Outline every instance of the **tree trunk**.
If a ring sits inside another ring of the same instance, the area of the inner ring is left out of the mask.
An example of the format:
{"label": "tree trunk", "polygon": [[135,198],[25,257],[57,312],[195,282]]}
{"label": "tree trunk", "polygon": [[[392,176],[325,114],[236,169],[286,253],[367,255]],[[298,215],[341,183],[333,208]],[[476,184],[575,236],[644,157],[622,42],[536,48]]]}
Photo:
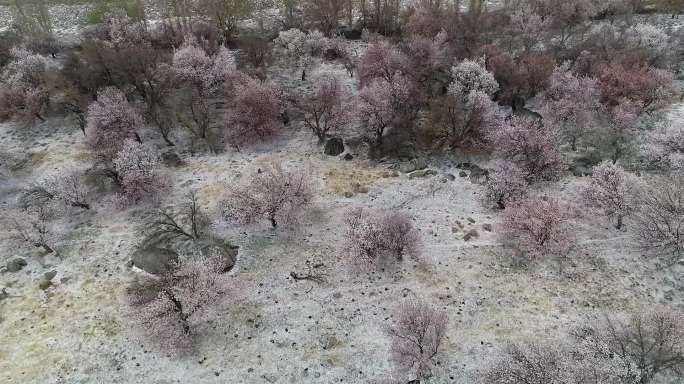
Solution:
{"label": "tree trunk", "polygon": [[35,244],[36,248],[37,247],[43,248],[47,253],[54,253],[54,250],[48,245],[44,243],[38,243],[40,244]]}
{"label": "tree trunk", "polygon": [[168,133],[166,133],[162,132],[162,137],[165,142],[167,145],[168,146],[175,146],[175,145],[168,137]]}
{"label": "tree trunk", "polygon": [[88,210],[91,208],[89,204],[81,202],[75,202],[71,204],[73,205],[72,206],[79,208],[82,208]]}

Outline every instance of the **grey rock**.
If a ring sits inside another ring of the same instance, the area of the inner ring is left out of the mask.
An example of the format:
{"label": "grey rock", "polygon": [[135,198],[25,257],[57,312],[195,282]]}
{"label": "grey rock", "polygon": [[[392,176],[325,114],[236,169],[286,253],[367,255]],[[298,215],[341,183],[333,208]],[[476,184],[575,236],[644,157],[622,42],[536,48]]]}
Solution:
{"label": "grey rock", "polygon": [[351,161],[353,159],[353,155],[349,154],[351,153],[346,153],[343,158],[346,161]]}
{"label": "grey rock", "polygon": [[57,271],[53,270],[44,273],[44,280],[48,281],[52,281],[53,278],[57,275]]}
{"label": "grey rock", "polygon": [[427,163],[424,159],[421,158],[417,158],[410,161],[415,165],[415,169],[418,170],[419,170],[427,168],[428,164]]}
{"label": "grey rock", "polygon": [[39,287],[41,290],[45,290],[49,288],[52,284],[51,281],[43,279],[39,282]]}
{"label": "grey rock", "polygon": [[484,230],[488,232],[491,232],[492,230],[492,225],[488,223],[486,223],[482,225],[483,229]]}
{"label": "grey rock", "polygon": [[221,272],[227,272],[231,270],[237,259],[238,251],[239,247],[228,244],[219,240],[201,240],[196,242],[195,247],[198,249],[199,253],[206,257],[217,257],[222,269]]}
{"label": "grey rock", "polygon": [[429,169],[424,169],[422,170],[417,170],[409,174],[409,179],[412,179],[420,177],[425,177],[437,175],[438,173],[437,171]]}
{"label": "grey rock", "polygon": [[18,257],[9,261],[6,266],[6,270],[9,272],[17,272],[24,268],[27,264],[27,262],[22,258]]}
{"label": "grey rock", "polygon": [[455,176],[454,175],[450,173],[447,173],[443,176],[446,176],[444,177],[450,181],[454,181],[455,180]]}
{"label": "grey rock", "polygon": [[344,144],[342,138],[336,137],[332,137],[327,140],[325,144],[324,151],[325,154],[331,156],[337,156],[343,153],[345,149]]}
{"label": "grey rock", "polygon": [[411,162],[408,162],[400,164],[399,169],[400,172],[404,173],[408,173],[412,172],[416,170],[415,165]]}
{"label": "grey rock", "polygon": [[463,171],[459,171],[459,177],[464,178],[468,176],[467,172]]}
{"label": "grey rock", "polygon": [[150,245],[136,250],[131,257],[132,264],[137,267],[151,274],[158,275],[164,274],[173,268],[178,261],[178,254],[170,249],[160,248],[154,245]]}
{"label": "grey rock", "polygon": [[474,238],[475,238],[479,237],[479,233],[475,229],[471,229],[464,235],[463,240],[467,242],[468,241]]}
{"label": "grey rock", "polygon": [[475,219],[471,218],[473,217],[468,217],[467,220],[468,221],[471,223],[475,223],[476,222]]}
{"label": "grey rock", "polygon": [[570,171],[572,172],[573,176],[578,177],[591,176],[593,173],[592,169],[587,167],[576,165],[574,165],[570,167]]}
{"label": "grey rock", "polygon": [[417,170],[422,170],[427,168],[427,163],[424,159],[420,158],[415,158],[417,159],[412,159],[411,161],[402,163],[399,167],[399,171],[403,173],[410,173]]}

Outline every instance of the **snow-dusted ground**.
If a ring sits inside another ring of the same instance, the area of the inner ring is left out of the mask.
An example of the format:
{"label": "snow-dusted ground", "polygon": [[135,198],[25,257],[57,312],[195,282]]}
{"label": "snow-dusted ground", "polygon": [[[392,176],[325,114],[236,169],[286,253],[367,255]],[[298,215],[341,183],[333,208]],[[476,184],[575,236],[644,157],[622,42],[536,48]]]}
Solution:
{"label": "snow-dusted ground", "polygon": [[[440,175],[410,179],[405,174],[395,175],[388,168],[392,163],[371,163],[361,155],[350,161],[324,156],[309,132],[295,125],[272,145],[213,156],[186,157],[186,165],[173,171],[175,190],[168,202],[176,201],[189,188],[198,189],[201,201],[209,208],[219,199],[223,185],[253,172],[263,161],[276,160],[290,167],[305,167],[312,180],[317,196],[295,229],[273,231],[263,226],[224,234],[240,247],[239,260],[231,275],[239,287],[236,298],[219,306],[217,320],[202,329],[197,354],[184,358],[170,357],[141,343],[122,314],[122,296],[126,284],[136,272],[126,266],[133,246],[137,242],[141,208],[105,213],[100,205],[71,219],[79,224],[59,248],[63,259],[40,257],[36,252],[9,248],[9,242],[0,242],[0,265],[15,256],[23,256],[30,264],[21,272],[0,274],[0,284],[10,296],[0,302],[0,380],[9,383],[369,383],[389,372],[388,345],[383,332],[399,302],[416,297],[448,311],[449,329],[439,372],[433,383],[470,383],[469,375],[486,365],[486,359],[507,342],[523,338],[552,338],[561,336],[586,315],[648,307],[661,303],[681,306],[684,298],[684,266],[660,267],[642,256],[632,245],[628,232],[615,231],[606,220],[582,206],[579,191],[587,180],[570,176],[557,184],[544,186],[539,192],[559,195],[578,206],[578,244],[572,261],[560,275],[553,263],[525,268],[517,266],[484,224],[496,224],[498,213],[480,205],[481,187],[457,176],[453,182],[443,176],[447,173],[458,175],[455,163],[468,159],[448,155],[429,163]],[[382,274],[357,274],[345,263],[341,229],[344,214],[352,207],[404,210],[412,216],[423,237],[422,259],[406,262],[398,272]],[[0,124],[2,146],[28,153],[28,165],[0,190],[2,205],[16,197],[19,186],[61,164],[86,159],[86,149],[79,131],[58,118],[30,129]],[[292,280],[290,271],[305,272],[306,261],[324,264],[325,284]],[[304,87],[294,73],[273,77],[282,87]],[[313,79],[322,71],[348,79],[342,66],[326,64],[310,74]],[[57,270],[53,286],[42,292],[38,284],[44,272]],[[684,103],[670,107],[669,115],[681,125]],[[480,236],[466,243],[462,236],[469,229],[476,228]],[[364,190],[369,191],[344,198],[344,190]]]}
{"label": "snow-dusted ground", "polygon": [[[390,323],[393,311],[402,300],[419,298],[448,311],[449,325],[440,371],[432,383],[473,383],[469,376],[485,365],[487,359],[506,342],[524,338],[559,338],[586,315],[651,307],[660,303],[681,307],[684,302],[684,266],[663,267],[645,257],[634,247],[628,231],[617,231],[605,219],[583,206],[579,192],[587,180],[570,176],[556,184],[542,186],[539,192],[561,196],[577,206],[578,243],[572,261],[560,275],[553,263],[521,268],[483,224],[497,224],[498,213],[480,205],[481,187],[459,176],[455,164],[468,159],[454,155],[431,159],[428,167],[440,171],[437,176],[409,179],[406,174],[393,175],[390,162],[373,163],[365,159],[362,149],[351,149],[356,156],[351,162],[325,156],[310,133],[295,125],[271,145],[213,156],[185,157],[185,165],[172,171],[175,189],[168,202],[177,202],[188,188],[197,189],[204,206],[213,207],[221,195],[222,186],[244,177],[270,159],[309,170],[316,197],[296,228],[273,231],[265,227],[250,228],[247,233],[226,231],[225,236],[241,247],[237,265],[230,274],[240,288],[236,298],[219,306],[217,321],[203,327],[197,353],[185,358],[168,357],[139,341],[123,314],[122,298],[126,283],[137,273],[127,266],[132,248],[139,239],[139,226],[144,207],[112,212],[96,203],[93,211],[70,216],[75,228],[59,248],[62,258],[40,256],[37,251],[12,248],[5,239],[7,228],[0,228],[0,265],[17,256],[24,257],[30,264],[18,273],[0,273],[0,289],[5,288],[10,297],[0,300],[0,383],[334,383],[369,383],[390,371],[384,327]],[[421,260],[406,262],[398,272],[382,274],[356,274],[345,262],[341,228],[344,214],[353,207],[405,210],[415,220],[423,241]],[[69,121],[55,118],[30,129],[0,123],[0,145],[26,157],[28,163],[11,179],[0,179],[0,208],[15,199],[20,188],[39,176],[68,162],[85,162],[88,154],[79,131]],[[306,261],[324,264],[325,284],[292,280],[290,271],[306,272]],[[303,89],[311,86],[298,80],[299,73],[276,71],[269,76],[285,89]],[[309,74],[309,80],[323,73],[335,73],[351,91],[355,85],[340,65],[322,64]],[[684,102],[667,108],[672,124],[684,124]],[[44,272],[57,270],[53,286],[44,291],[38,287]],[[480,236],[466,243],[462,235],[473,227]],[[0,29],[6,22],[8,12],[0,7]],[[344,198],[344,191],[364,191],[368,191]],[[63,18],[76,17],[78,11],[67,11]],[[446,173],[457,175],[453,182],[443,177]],[[476,159],[481,166],[487,159]]]}

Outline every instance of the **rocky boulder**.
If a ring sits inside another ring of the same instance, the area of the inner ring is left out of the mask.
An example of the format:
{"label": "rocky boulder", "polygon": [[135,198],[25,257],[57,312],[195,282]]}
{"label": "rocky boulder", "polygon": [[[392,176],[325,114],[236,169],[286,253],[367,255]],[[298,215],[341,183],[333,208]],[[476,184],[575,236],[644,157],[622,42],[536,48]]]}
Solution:
{"label": "rocky boulder", "polygon": [[337,156],[343,153],[345,149],[344,144],[342,139],[338,137],[332,137],[327,140],[325,144],[324,151],[325,154],[331,156]]}
{"label": "rocky boulder", "polygon": [[23,269],[27,264],[27,262],[22,258],[18,257],[11,260],[6,264],[6,271],[9,272],[17,272]]}
{"label": "rocky boulder", "polygon": [[174,251],[164,248],[160,248],[155,245],[149,245],[140,248],[133,253],[131,257],[131,263],[135,266],[151,274],[157,275],[161,275],[171,270],[178,261],[178,254]]}

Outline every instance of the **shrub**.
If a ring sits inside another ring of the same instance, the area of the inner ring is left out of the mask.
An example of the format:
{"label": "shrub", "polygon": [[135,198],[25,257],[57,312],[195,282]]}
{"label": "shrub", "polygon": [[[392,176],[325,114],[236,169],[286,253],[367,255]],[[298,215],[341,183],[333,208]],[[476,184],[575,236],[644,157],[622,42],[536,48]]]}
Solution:
{"label": "shrub", "polygon": [[86,123],[87,140],[89,145],[96,155],[107,161],[111,161],[122,149],[126,140],[137,136],[136,130],[142,126],[142,117],[133,107],[129,105],[124,94],[116,88],[106,88],[98,93],[98,99],[89,106]]}
{"label": "shrub", "polygon": [[201,43],[192,36],[186,36],[184,44],[174,52],[171,69],[181,84],[186,88],[185,97],[180,97],[177,113],[183,125],[188,128],[192,134],[205,140],[214,119],[215,105],[210,101],[220,95],[226,76],[235,69],[234,57],[227,49],[222,47],[217,50],[215,55],[210,55],[201,47]]}
{"label": "shrub", "polygon": [[198,328],[205,322],[211,319],[211,307],[223,301],[230,290],[227,278],[221,274],[222,266],[218,258],[195,255],[191,257],[183,257],[178,265],[158,280],[141,277],[134,280],[127,289],[128,303],[133,322],[144,338],[162,351],[178,354],[185,354],[192,351],[194,338],[198,333]]}
{"label": "shrub", "polygon": [[452,83],[449,86],[449,94],[466,99],[470,93],[474,91],[479,91],[491,97],[498,90],[499,86],[495,78],[485,67],[483,59],[475,61],[466,59],[451,68]]}
{"label": "shrub", "polygon": [[543,126],[534,120],[522,118],[514,118],[492,134],[492,144],[497,154],[505,160],[515,163],[524,173],[525,180],[529,183],[541,180],[557,180],[564,168],[556,134],[551,130]]}
{"label": "shrub", "polygon": [[486,67],[494,76],[499,85],[499,89],[495,96],[497,101],[511,105],[515,105],[515,102],[521,99],[526,100],[536,95],[548,87],[548,80],[555,66],[555,62],[551,56],[540,54],[527,54],[514,59],[509,53],[503,52],[493,46],[485,46],[484,50],[486,54]]}
{"label": "shrub", "polygon": [[449,94],[442,98],[433,100],[428,117],[431,125],[439,130],[439,141],[448,143],[451,148],[466,147],[483,148],[487,146],[492,135],[504,122],[503,114],[497,104],[487,95],[480,91],[472,91],[465,99]]}
{"label": "shrub", "polygon": [[668,256],[673,260],[677,260],[682,254],[684,250],[684,235],[680,230],[684,225],[684,178],[677,176],[670,177],[659,177],[649,181],[644,189],[638,195],[639,203],[635,215],[636,236],[638,241],[644,249],[659,255]]}
{"label": "shrub", "polygon": [[90,209],[90,205],[88,197],[89,191],[83,180],[83,173],[69,168],[64,168],[50,175],[39,182],[39,187],[48,193],[51,197],[59,200],[68,206],[86,209]]}
{"label": "shrub", "polygon": [[411,379],[424,380],[431,376],[446,333],[448,318],[446,312],[434,308],[428,304],[420,302],[408,302],[399,307],[396,313],[396,321],[394,325],[387,328],[387,332],[391,340],[391,358],[399,372],[403,375],[408,375]]}
{"label": "shrub", "polygon": [[160,197],[161,193],[165,191],[170,187],[167,179],[159,172],[160,162],[158,154],[150,148],[135,141],[128,139],[113,160],[114,168],[118,176],[118,180],[122,188],[122,195],[123,203],[136,203],[145,200],[155,200]]}
{"label": "shrub", "polygon": [[559,200],[547,197],[533,196],[518,201],[507,207],[502,216],[499,228],[499,234],[504,241],[514,243],[519,250],[523,252],[526,259],[533,261],[553,257],[557,258],[560,264],[567,255],[573,243],[574,232],[570,222],[573,216],[569,206]]}
{"label": "shrub", "polygon": [[283,108],[281,97],[278,91],[272,86],[258,81],[240,72],[237,72],[231,75],[226,85],[226,95],[228,95],[225,126],[224,130],[226,139],[231,144],[237,147],[242,145],[264,140],[278,133],[284,126],[282,118]]}
{"label": "shrub", "polygon": [[39,203],[24,208],[16,209],[6,212],[5,217],[11,232],[12,238],[23,244],[33,247],[42,249],[48,253],[55,253],[55,245],[61,239],[61,235],[53,221],[56,213],[54,206],[49,202]]}
{"label": "shrub", "polygon": [[584,137],[587,130],[596,122],[599,105],[599,99],[600,93],[595,79],[577,77],[569,70],[569,64],[556,68],[550,76],[548,89],[544,93],[544,102],[542,110],[549,124],[559,129],[562,135],[570,142],[573,151],[577,151],[577,143]]}
{"label": "shrub", "polygon": [[187,195],[185,200],[178,209],[162,209],[155,212],[149,220],[145,223],[146,242],[151,243],[165,243],[177,238],[193,239],[194,240],[204,237],[209,223],[209,219],[205,212],[200,207],[196,194],[192,192]]}
{"label": "shrub", "polygon": [[261,219],[267,219],[275,229],[279,223],[292,221],[302,208],[310,202],[310,190],[305,173],[301,170],[286,170],[276,163],[270,163],[251,177],[248,183],[244,185],[238,185],[230,188],[223,203],[223,213],[226,218],[244,224],[249,224]]}
{"label": "shrub", "polygon": [[612,107],[608,112],[608,120],[605,125],[600,131],[600,135],[603,146],[609,153],[610,159],[615,163],[629,153],[632,149],[632,145],[637,133],[639,121],[639,117],[642,111],[642,107],[640,104],[623,99],[620,103]]}
{"label": "shrub", "polygon": [[402,128],[412,121],[417,113],[419,98],[415,83],[409,78],[400,74],[395,76],[389,81],[383,78],[377,78],[371,81],[368,85],[361,89],[359,96],[359,113],[362,123],[375,147],[380,148],[383,142],[383,135],[388,128]]}
{"label": "shrub", "polygon": [[497,358],[492,366],[485,369],[481,382],[489,384],[558,384],[577,383],[588,384],[592,383],[615,384],[636,384],[640,383],[639,377],[634,375],[630,368],[630,363],[618,357],[613,356],[604,349],[592,349],[580,342],[575,343],[559,341],[539,343],[526,342],[508,345]]}
{"label": "shrub", "polygon": [[607,316],[603,322],[595,322],[587,324],[582,330],[581,335],[587,340],[586,344],[589,351],[607,354],[627,363],[631,376],[639,379],[637,383],[644,384],[657,381],[661,378],[672,377],[682,378],[684,366],[684,317],[681,312],[659,308],[652,308],[647,311],[638,312],[625,317]]}
{"label": "shrub", "polygon": [[42,111],[49,102],[49,96],[46,84],[46,62],[43,57],[23,48],[15,48],[11,50],[13,58],[7,65],[1,75],[0,92],[0,120],[13,120],[27,126],[32,125],[36,119],[43,121]]}
{"label": "shrub", "polygon": [[499,209],[504,209],[512,203],[524,197],[527,193],[528,184],[525,181],[523,172],[517,166],[504,162],[498,162],[489,175],[489,177],[484,186],[485,188],[483,198],[484,203],[490,207],[494,206]]}
{"label": "shrub", "polygon": [[399,51],[387,43],[378,41],[369,45],[365,53],[361,58],[358,64],[357,69],[360,85],[362,87],[372,84],[375,79],[383,79],[387,82],[392,82],[396,74],[400,74],[406,76],[412,73],[409,61],[407,57]]}
{"label": "shrub", "polygon": [[672,86],[673,74],[665,70],[653,68],[636,62],[628,62],[614,61],[600,67],[598,77],[601,90],[601,99],[604,104],[614,106],[626,99],[643,106],[645,110],[652,110],[659,107],[675,93]]}
{"label": "shrub", "polygon": [[353,118],[353,103],[346,102],[349,98],[342,88],[342,86],[336,78],[332,77],[330,78],[322,78],[317,82],[315,94],[305,98],[297,106],[304,114],[304,124],[318,137],[319,142],[323,142],[329,132],[339,132],[348,126]]}
{"label": "shrub", "polygon": [[635,208],[634,196],[635,180],[632,175],[627,172],[619,166],[608,162],[603,162],[593,168],[593,173],[591,177],[590,182],[584,192],[590,206],[600,209],[605,215],[616,220],[615,229],[621,229],[623,224],[623,218],[632,214]]}
{"label": "shrub", "polygon": [[348,251],[355,268],[363,269],[372,268],[383,269],[403,260],[405,256],[417,257],[418,253],[418,246],[420,239],[417,231],[409,219],[402,213],[389,213],[379,216],[373,213],[369,214],[360,209],[355,209],[349,213],[346,219],[346,229],[344,234]]}

